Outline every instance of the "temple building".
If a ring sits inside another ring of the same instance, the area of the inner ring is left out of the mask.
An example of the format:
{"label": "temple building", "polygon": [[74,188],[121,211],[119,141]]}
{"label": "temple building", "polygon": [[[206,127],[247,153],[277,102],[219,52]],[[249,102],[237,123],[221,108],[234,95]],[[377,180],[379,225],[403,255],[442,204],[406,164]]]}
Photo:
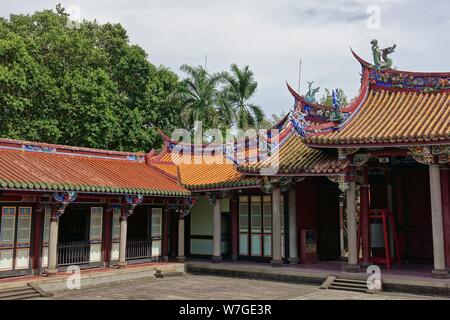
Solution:
{"label": "temple building", "polygon": [[[311,95],[303,96],[287,86],[295,101],[293,110],[266,134],[237,138],[227,145],[210,144],[200,145],[174,140],[162,132],[163,146],[160,152],[132,153],[82,148],[0,138],[0,277],[28,274],[52,274],[73,264],[83,268],[122,267],[137,262],[207,258],[213,262],[240,260],[266,262],[276,266],[345,259],[347,270],[358,272],[361,267],[374,263],[389,269],[394,265],[430,264],[430,276],[447,277],[450,261],[450,73],[427,73],[392,70],[392,62],[375,61],[374,66],[353,53],[362,70],[359,94],[347,105],[340,105],[334,91],[332,106],[320,105]],[[263,145],[267,153],[261,153]]]}

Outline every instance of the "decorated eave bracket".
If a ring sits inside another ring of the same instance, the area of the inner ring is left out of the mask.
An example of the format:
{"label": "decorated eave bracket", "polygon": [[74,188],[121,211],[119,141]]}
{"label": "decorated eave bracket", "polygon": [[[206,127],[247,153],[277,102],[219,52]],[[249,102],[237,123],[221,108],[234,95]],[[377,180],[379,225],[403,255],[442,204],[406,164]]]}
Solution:
{"label": "decorated eave bracket", "polygon": [[123,219],[126,219],[133,214],[136,207],[140,204],[141,204],[144,198],[143,195],[139,194],[137,195],[129,195],[125,196],[126,207],[124,211],[123,212],[124,216],[120,217]]}
{"label": "decorated eave bracket", "polygon": [[167,208],[170,212],[171,209],[174,212],[178,213],[179,218],[183,218],[189,215],[189,214],[193,207],[197,202],[197,198],[193,197],[189,197],[187,198],[179,199],[178,201],[170,203],[167,204]]}
{"label": "decorated eave bracket", "polygon": [[450,145],[434,145],[432,146],[422,146],[410,147],[408,153],[416,162],[427,165],[434,164],[450,164]]}
{"label": "decorated eave bracket", "polygon": [[210,205],[214,206],[216,201],[216,200],[227,197],[228,193],[227,191],[216,191],[214,192],[208,192],[207,195],[208,201]]}
{"label": "decorated eave bracket", "polygon": [[77,192],[55,192],[54,194],[53,192],[53,197],[58,206],[57,210],[55,210],[52,214],[52,219],[56,219],[56,220],[64,213],[66,208],[68,204],[76,200],[77,196]]}
{"label": "decorated eave bracket", "polygon": [[267,194],[271,194],[274,188],[278,187],[282,189],[282,191],[286,191],[294,185],[295,183],[303,181],[306,177],[288,177],[284,176],[270,177],[266,176],[263,178],[263,182],[261,186],[261,190],[265,193]]}

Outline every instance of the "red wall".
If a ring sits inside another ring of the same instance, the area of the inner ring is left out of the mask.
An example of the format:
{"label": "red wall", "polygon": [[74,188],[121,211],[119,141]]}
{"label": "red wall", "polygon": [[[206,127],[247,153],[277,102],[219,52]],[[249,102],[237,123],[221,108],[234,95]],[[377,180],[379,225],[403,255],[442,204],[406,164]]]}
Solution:
{"label": "red wall", "polygon": [[296,201],[297,217],[298,248],[299,252],[299,257],[301,257],[301,229],[317,229],[317,248],[318,258],[327,260],[336,259],[340,257],[339,230],[339,196],[337,184],[332,182],[325,178],[321,177],[307,177],[304,181],[297,183]]}
{"label": "red wall", "polygon": [[441,169],[441,181],[443,209],[444,227],[445,247],[446,259],[446,263],[447,267],[450,267],[450,169]]}

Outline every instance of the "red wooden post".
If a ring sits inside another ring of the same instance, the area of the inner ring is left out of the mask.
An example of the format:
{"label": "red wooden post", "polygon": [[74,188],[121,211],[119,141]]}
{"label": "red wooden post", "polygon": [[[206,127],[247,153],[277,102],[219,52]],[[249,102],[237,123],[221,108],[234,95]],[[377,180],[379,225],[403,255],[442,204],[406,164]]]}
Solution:
{"label": "red wooden post", "polygon": [[44,208],[38,202],[35,207],[34,219],[34,223],[33,252],[33,263],[32,267],[35,272],[39,272],[41,264],[41,248],[43,228],[43,224],[45,213]]}
{"label": "red wooden post", "polygon": [[233,193],[231,194],[230,203],[230,218],[231,238],[230,236],[231,244],[231,259],[233,260],[237,260],[238,256],[238,227],[239,229],[238,222],[238,198],[237,194]]}
{"label": "red wooden post", "polygon": [[170,256],[174,259],[177,255],[178,247],[177,249],[178,243],[178,209],[176,214],[171,215],[170,223],[171,229],[170,227],[171,233],[171,252]]}
{"label": "red wooden post", "polygon": [[362,253],[363,257],[362,261],[363,265],[369,265],[370,257],[370,248],[369,231],[370,233],[369,224],[369,194],[368,173],[367,168],[363,168],[363,183],[360,187],[360,198],[361,222],[362,244]]}
{"label": "red wooden post", "polygon": [[105,211],[104,212],[104,224],[103,249],[103,257],[104,265],[109,267],[111,258],[112,240],[112,223],[113,209],[111,205],[108,205],[104,206]]}
{"label": "red wooden post", "polygon": [[450,268],[450,167],[442,167],[441,170],[441,184],[442,206],[443,211],[444,233],[445,254],[446,260],[446,266]]}

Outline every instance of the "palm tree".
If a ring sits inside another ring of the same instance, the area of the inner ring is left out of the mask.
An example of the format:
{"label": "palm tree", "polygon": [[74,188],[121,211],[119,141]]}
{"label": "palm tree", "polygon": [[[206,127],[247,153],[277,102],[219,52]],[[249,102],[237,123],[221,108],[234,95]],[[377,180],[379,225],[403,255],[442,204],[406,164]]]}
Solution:
{"label": "palm tree", "polygon": [[227,83],[224,92],[226,99],[230,105],[234,114],[234,121],[238,128],[245,129],[250,127],[259,128],[264,120],[265,116],[260,106],[250,103],[251,98],[254,96],[257,88],[257,83],[254,79],[254,75],[247,65],[242,70],[235,64],[231,64],[231,73],[227,73],[226,77]]}
{"label": "palm tree", "polygon": [[179,69],[186,74],[186,78],[182,79],[180,88],[175,92],[173,97],[181,106],[181,115],[182,122],[187,128],[195,130],[194,125],[195,121],[203,121],[203,129],[208,128],[217,127],[220,121],[220,116],[219,112],[220,106],[220,94],[217,87],[224,81],[224,75],[220,73],[209,74],[202,66],[194,67],[185,64]]}

